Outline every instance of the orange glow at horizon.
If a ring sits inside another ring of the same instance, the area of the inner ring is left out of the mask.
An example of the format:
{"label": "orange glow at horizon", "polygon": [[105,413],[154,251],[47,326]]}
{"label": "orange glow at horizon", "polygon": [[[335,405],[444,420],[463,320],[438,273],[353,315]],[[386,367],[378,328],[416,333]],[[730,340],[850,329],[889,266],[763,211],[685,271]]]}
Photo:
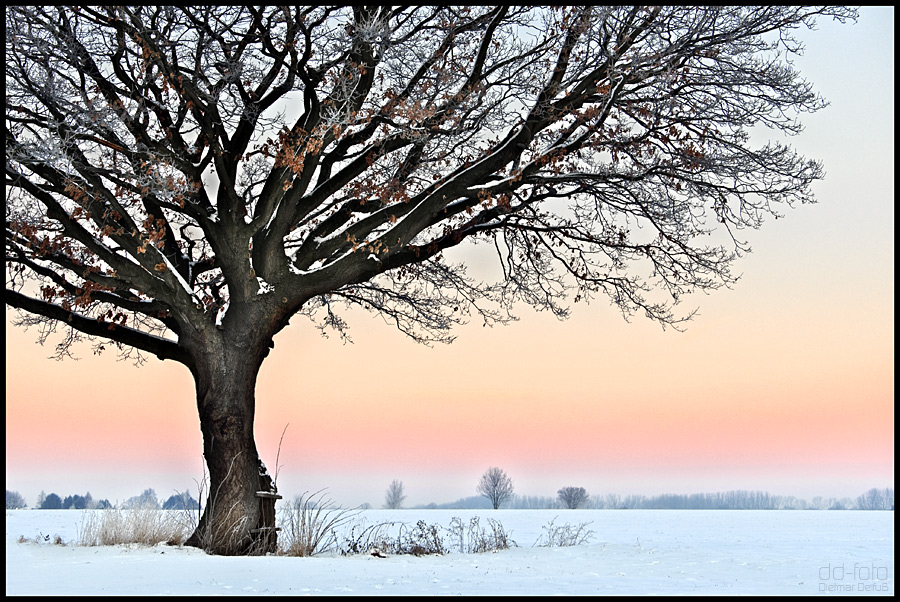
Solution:
{"label": "orange glow at horizon", "polygon": [[[792,467],[857,467],[880,461],[892,471],[893,414],[890,363],[846,366],[830,376],[807,357],[810,375],[777,370],[776,356],[765,378],[722,369],[731,359],[692,355],[692,335],[658,333],[674,349],[646,351],[641,361],[634,361],[636,351],[626,342],[607,349],[578,334],[590,326],[577,317],[567,322],[540,319],[527,334],[515,324],[497,329],[467,328],[456,344],[428,349],[413,345],[379,322],[370,327],[361,313],[352,346],[319,338],[307,325],[280,336],[261,373],[257,391],[256,441],[265,461],[301,471],[363,472],[390,468],[396,472],[430,473],[500,464],[539,474],[578,471],[597,474],[638,473],[789,473]],[[129,469],[196,467],[202,448],[191,379],[185,367],[169,362],[153,362],[139,369],[104,358],[85,357],[80,361],[34,360],[47,354],[21,331],[7,330],[7,366],[7,425],[35,425],[34,429],[7,428],[7,462],[52,465],[128,465]],[[21,378],[22,370],[43,365],[47,379]],[[678,382],[686,362],[706,369]],[[620,337],[636,324],[603,324]],[[846,373],[866,370],[865,378],[846,382]],[[8,403],[39,394],[31,403]],[[281,450],[276,446],[287,424]],[[541,340],[539,349],[528,340]]]}

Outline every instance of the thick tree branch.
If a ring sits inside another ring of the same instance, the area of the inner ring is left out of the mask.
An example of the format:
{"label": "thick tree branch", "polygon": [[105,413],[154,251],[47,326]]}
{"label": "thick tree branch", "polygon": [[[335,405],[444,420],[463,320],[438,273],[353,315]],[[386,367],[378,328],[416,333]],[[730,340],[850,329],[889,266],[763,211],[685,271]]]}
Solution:
{"label": "thick tree branch", "polygon": [[148,352],[163,360],[172,359],[191,368],[192,362],[190,356],[174,342],[111,322],[105,323],[65,309],[57,305],[35,299],[15,291],[6,290],[5,300],[7,304],[32,314],[38,315],[64,323],[79,331],[89,335],[104,338]]}

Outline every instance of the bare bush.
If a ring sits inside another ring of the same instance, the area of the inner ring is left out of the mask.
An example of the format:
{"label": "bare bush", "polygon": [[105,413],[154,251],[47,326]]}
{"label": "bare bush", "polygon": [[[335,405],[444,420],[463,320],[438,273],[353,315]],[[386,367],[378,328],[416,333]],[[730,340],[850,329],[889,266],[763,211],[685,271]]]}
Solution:
{"label": "bare bush", "polygon": [[532,547],[564,547],[582,545],[587,543],[594,537],[594,531],[587,528],[590,522],[579,523],[576,527],[567,523],[559,526],[555,525],[556,517],[546,525],[542,526],[543,533]]}
{"label": "bare bush", "polygon": [[398,546],[399,538],[395,539],[387,533],[388,529],[398,525],[402,528],[402,523],[386,522],[366,526],[363,520],[353,524],[341,543],[339,549],[342,555],[369,554],[381,557],[390,553],[394,553]]}
{"label": "bare bush", "polygon": [[[401,555],[406,554],[419,556],[433,554],[442,554],[449,551],[442,535],[443,528],[436,524],[428,524],[423,520],[419,520],[413,528],[404,523],[394,522],[387,522],[366,526],[361,521],[353,525],[337,547],[343,555],[368,554],[383,557],[388,554]],[[389,531],[396,528],[397,535],[391,535]]]}
{"label": "bare bush", "polygon": [[451,538],[455,539],[456,547],[463,553],[474,553],[493,552],[517,546],[499,521],[491,518],[487,518],[488,528],[483,527],[478,516],[472,516],[467,529],[461,518],[455,517],[451,520],[450,530]]}
{"label": "bare bush", "polygon": [[[468,523],[457,517],[452,518],[449,529],[420,519],[414,526],[400,522],[383,522],[367,525],[364,519],[356,519],[355,515],[329,506],[312,503],[307,498],[305,519],[297,509],[291,512],[297,516],[292,524],[306,527],[289,530],[282,538],[296,551],[292,552],[285,551],[285,555],[309,556],[325,552],[338,552],[342,555],[368,554],[379,557],[390,555],[439,555],[456,551],[463,553],[493,552],[518,546],[501,523],[494,519],[487,519],[487,527],[481,524],[479,517],[473,516]],[[293,508],[302,510],[304,506],[295,502]],[[282,521],[283,525],[289,525],[291,521]],[[307,534],[300,537],[297,532]]]}
{"label": "bare bush", "polygon": [[436,554],[441,555],[448,551],[441,536],[441,527],[436,524],[429,525],[423,520],[419,520],[414,528],[405,534],[401,528],[401,533],[398,539],[398,544],[395,553],[400,554],[411,554],[417,556]]}
{"label": "bare bush", "polygon": [[50,534],[46,535],[40,532],[32,538],[27,538],[23,535],[19,535],[16,541],[20,544],[26,543],[41,544],[50,544],[62,546],[66,546],[67,545],[60,535],[56,534],[51,538]]}

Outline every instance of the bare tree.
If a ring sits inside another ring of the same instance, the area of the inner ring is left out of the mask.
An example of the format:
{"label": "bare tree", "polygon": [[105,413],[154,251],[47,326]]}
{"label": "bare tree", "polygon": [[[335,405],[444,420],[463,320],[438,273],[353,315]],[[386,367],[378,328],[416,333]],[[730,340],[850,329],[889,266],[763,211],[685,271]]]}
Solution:
{"label": "bare tree", "polygon": [[122,504],[122,508],[159,508],[160,506],[156,493],[151,487],[143,491],[140,495],[131,497]]}
{"label": "bare tree", "polygon": [[505,501],[512,497],[514,491],[513,484],[510,478],[502,469],[495,467],[489,467],[482,476],[476,488],[477,493],[487,498],[491,503],[494,509],[498,509]]}
{"label": "bare tree", "polygon": [[23,508],[27,506],[23,496],[17,491],[6,490],[6,509],[18,509]]}
{"label": "bare tree", "polygon": [[402,508],[403,501],[408,497],[404,493],[403,483],[398,480],[393,480],[386,491],[384,508],[389,509],[398,509]]}
{"label": "bare tree", "polygon": [[[148,355],[183,363],[194,376],[210,496],[190,544],[224,555],[271,549],[272,519],[261,508],[257,492],[275,493],[274,482],[259,457],[253,434],[256,379],[275,337],[298,313],[347,336],[341,307],[359,306],[381,314],[418,342],[451,341],[451,326],[475,318],[489,324],[508,322],[517,303],[567,316],[566,301],[607,297],[627,317],[635,313],[674,327],[694,314],[673,309],[685,294],[731,284],[731,262],[747,248],[737,234],[796,202],[813,201],[810,184],[823,175],[822,166],[777,143],[753,148],[747,132],[758,125],[791,134],[802,131],[797,115],[826,105],[787,59],[803,49],[791,34],[821,17],[855,19],[855,11],[836,7],[442,7],[10,6],[6,11],[6,305],[19,309],[18,325],[36,326],[41,343],[57,333],[56,357],[66,357],[83,337],[100,353],[108,344],[141,363]],[[496,282],[478,282],[444,253],[465,241],[495,249],[502,274]],[[717,228],[726,234],[720,247],[706,236]]]}
{"label": "bare tree", "polygon": [[886,488],[882,489],[876,488],[872,488],[863,494],[857,497],[856,508],[862,510],[893,510],[894,502],[894,492],[893,488]]}
{"label": "bare tree", "polygon": [[576,509],[586,504],[589,498],[585,488],[568,486],[558,490],[558,498],[567,509]]}
{"label": "bare tree", "polygon": [[609,493],[604,497],[603,502],[603,507],[607,509],[616,509],[621,508],[622,504],[622,500],[620,494]]}

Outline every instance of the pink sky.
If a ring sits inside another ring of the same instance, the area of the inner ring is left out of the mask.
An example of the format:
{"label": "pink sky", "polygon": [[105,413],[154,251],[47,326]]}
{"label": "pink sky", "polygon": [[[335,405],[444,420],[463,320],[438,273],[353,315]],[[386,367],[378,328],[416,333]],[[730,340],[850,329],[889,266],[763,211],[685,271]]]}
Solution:
{"label": "pink sky", "polygon": [[[590,493],[653,494],[759,489],[782,495],[854,497],[869,488],[894,486],[894,367],[893,8],[863,10],[859,24],[838,28],[822,21],[798,64],[832,106],[804,120],[808,131],[790,142],[803,153],[825,161],[826,180],[816,185],[819,204],[789,210],[785,218],[746,235],[755,250],[734,266],[744,276],[734,289],[689,297],[682,306],[701,310],[684,334],[660,328],[637,315],[627,324],[605,300],[576,305],[568,322],[522,308],[520,322],[492,329],[474,323],[457,330],[454,344],[429,348],[414,344],[379,319],[362,312],[350,315],[352,346],[321,337],[307,320],[295,318],[263,366],[257,393],[257,444],[273,473],[279,438],[288,423],[279,459],[279,488],[288,496],[325,487],[339,503],[381,505],[387,484],[396,477],[405,483],[409,504],[450,501],[473,494],[479,475],[492,464],[507,469],[520,494],[551,496],[563,485],[585,486]],[[109,352],[96,358],[87,345],[77,350],[80,361],[48,361],[53,348],[34,345],[36,333],[10,327],[7,310],[7,489],[20,491],[32,505],[41,490],[66,495],[90,491],[96,497],[122,500],[152,486],[163,499],[176,489],[194,490],[202,474],[200,434],[190,374],[180,365],[152,359],[140,370]],[[487,269],[491,257],[476,255],[476,270]]]}

